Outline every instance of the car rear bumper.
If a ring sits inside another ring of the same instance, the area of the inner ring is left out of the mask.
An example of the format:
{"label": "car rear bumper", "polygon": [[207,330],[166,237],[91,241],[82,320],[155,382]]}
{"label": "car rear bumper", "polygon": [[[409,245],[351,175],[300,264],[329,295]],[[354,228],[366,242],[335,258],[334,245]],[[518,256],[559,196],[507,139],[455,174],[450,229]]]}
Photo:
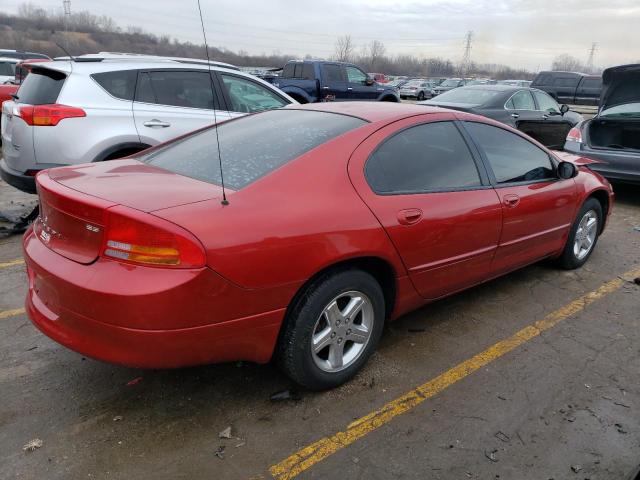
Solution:
{"label": "car rear bumper", "polygon": [[4,159],[0,159],[0,177],[8,184],[24,192],[34,194],[36,193],[35,176],[24,175],[24,174],[10,168]]}
{"label": "car rear bumper", "polygon": [[[86,356],[111,363],[142,368],[170,368],[239,360],[245,360],[265,363],[271,358],[285,310],[280,308],[235,318],[225,318],[235,305],[225,305],[220,302],[237,303],[240,296],[229,289],[240,290],[208,268],[192,270],[154,268],[151,277],[135,270],[150,270],[150,267],[135,267],[101,259],[90,265],[82,265],[67,259],[48,249],[29,228],[23,240],[29,285],[26,301],[26,310],[31,320],[43,333],[59,343]],[[237,305],[237,311],[243,312],[243,305]]]}
{"label": "car rear bumper", "polygon": [[640,153],[635,153],[605,150],[591,148],[582,144],[577,145],[576,142],[566,142],[564,146],[565,151],[587,157],[600,162],[587,165],[590,169],[600,174],[610,180],[636,184],[640,184]]}

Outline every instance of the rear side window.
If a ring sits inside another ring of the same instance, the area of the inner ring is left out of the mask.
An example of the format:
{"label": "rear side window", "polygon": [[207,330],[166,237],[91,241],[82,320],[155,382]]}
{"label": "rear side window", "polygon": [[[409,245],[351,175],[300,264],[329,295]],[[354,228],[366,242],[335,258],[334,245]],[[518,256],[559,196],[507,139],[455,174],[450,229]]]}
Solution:
{"label": "rear side window", "polygon": [[138,81],[137,91],[135,99],[141,102],[171,106],[204,109],[213,109],[212,81],[208,71],[153,71],[140,73]]}
{"label": "rear side window", "polygon": [[13,76],[15,73],[15,66],[16,64],[12,62],[0,62],[0,76]]}
{"label": "rear side window", "polygon": [[296,63],[288,63],[284,66],[283,70],[282,75],[283,78],[292,78],[294,77],[295,67]]}
{"label": "rear side window", "polygon": [[587,88],[601,88],[602,84],[602,79],[600,78],[594,78],[592,79],[585,79],[582,84],[582,87]]}
{"label": "rear side window", "polygon": [[126,71],[118,71],[101,73],[92,75],[92,78],[110,94],[117,98],[125,100],[133,100],[136,86],[137,71],[133,70]]}
{"label": "rear side window", "polygon": [[517,110],[535,110],[535,104],[530,92],[523,90],[514,94],[509,101],[508,107]]}
{"label": "rear side window", "polygon": [[345,81],[343,69],[340,65],[330,64],[324,64],[322,67],[324,80],[327,82],[341,82]]}
{"label": "rear side window", "polygon": [[437,122],[417,126],[401,131],[383,142],[368,160],[365,167],[366,178],[373,191],[379,194],[408,194],[428,191],[453,189],[480,186],[481,182],[475,162],[460,132],[451,122]]}
{"label": "rear side window", "polygon": [[568,77],[559,77],[554,79],[553,84],[554,86],[565,87],[574,87],[578,85],[579,79],[580,78]]}
{"label": "rear side window", "polygon": [[553,167],[550,159],[546,152],[520,136],[504,129],[476,122],[465,122],[465,126],[471,134],[478,145],[484,152],[498,183],[528,182],[555,178]]}
{"label": "rear side window", "polygon": [[45,69],[38,69],[34,68],[21,85],[17,94],[20,103],[35,105],[55,104],[67,76],[61,72]]}
{"label": "rear side window", "polygon": [[309,63],[305,63],[303,64],[302,73],[302,78],[306,80],[314,80],[315,78],[315,72],[313,64]]}
{"label": "rear side window", "polygon": [[[218,133],[225,185],[234,190],[240,189],[314,148],[348,131],[368,123],[361,119],[333,113],[282,109],[244,117],[219,125]],[[220,185],[220,170],[217,152],[216,132],[215,128],[209,128],[168,145],[161,149],[145,156],[139,157],[139,160],[176,173],[214,184]]]}

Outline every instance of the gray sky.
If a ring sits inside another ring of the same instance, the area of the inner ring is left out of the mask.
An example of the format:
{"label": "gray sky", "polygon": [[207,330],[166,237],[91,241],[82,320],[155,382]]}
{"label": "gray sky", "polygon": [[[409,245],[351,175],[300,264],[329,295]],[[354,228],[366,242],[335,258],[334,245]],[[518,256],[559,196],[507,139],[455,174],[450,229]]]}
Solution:
{"label": "gray sky", "polygon": [[[598,42],[594,64],[603,66],[640,61],[640,42],[637,38],[637,29],[640,24],[640,0],[428,0],[409,2],[379,0],[201,0],[209,44],[256,54],[276,52],[298,56],[308,53],[319,57],[331,56],[337,35],[351,34],[358,47],[376,39],[382,41],[390,54],[408,53],[423,56],[442,56],[456,62],[462,58],[464,36],[469,29],[474,31],[472,59],[477,62],[502,63],[534,70],[548,68],[555,55],[568,53],[586,62],[591,43]],[[72,0],[72,11],[86,10],[110,16],[122,27],[135,25],[157,34],[167,34],[178,39],[202,43],[196,0]],[[14,14],[23,0],[0,0],[2,10]],[[62,0],[32,0],[33,5],[62,9]]]}

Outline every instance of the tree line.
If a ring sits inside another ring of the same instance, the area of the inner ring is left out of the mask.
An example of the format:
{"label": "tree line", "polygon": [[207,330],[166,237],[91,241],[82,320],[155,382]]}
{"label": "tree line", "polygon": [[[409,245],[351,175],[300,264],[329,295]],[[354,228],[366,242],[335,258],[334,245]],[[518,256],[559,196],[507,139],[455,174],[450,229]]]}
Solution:
{"label": "tree line", "polygon": [[[44,53],[52,57],[66,55],[58,45],[61,45],[73,55],[103,51],[126,52],[166,56],[206,58],[204,45],[180,41],[168,35],[154,35],[137,26],[120,27],[112,18],[105,15],[95,15],[87,11],[79,11],[69,15],[42,8],[29,3],[20,5],[17,16],[0,13],[0,47]],[[381,72],[389,75],[432,76],[446,77],[456,75],[497,78],[532,79],[535,73],[522,69],[516,69],[506,65],[471,63],[463,66],[449,59],[438,57],[421,57],[406,54],[390,55],[382,41],[376,40],[357,46],[350,35],[344,35],[336,39],[332,60],[354,62],[369,72]],[[252,55],[243,50],[233,51],[225,47],[209,47],[211,57],[215,60],[241,66],[281,67],[289,60],[300,56],[276,53]],[[553,69],[563,70],[584,71],[584,66],[571,56],[564,54],[555,58]]]}

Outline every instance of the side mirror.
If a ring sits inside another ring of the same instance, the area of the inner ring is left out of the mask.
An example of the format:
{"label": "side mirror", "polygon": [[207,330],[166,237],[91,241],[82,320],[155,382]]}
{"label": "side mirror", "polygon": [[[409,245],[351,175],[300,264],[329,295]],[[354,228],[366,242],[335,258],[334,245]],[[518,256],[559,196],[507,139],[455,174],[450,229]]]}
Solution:
{"label": "side mirror", "polygon": [[560,107],[560,111],[562,115],[563,115],[569,111],[570,110],[568,106],[569,105],[563,104]]}
{"label": "side mirror", "polygon": [[557,170],[557,174],[560,179],[569,179],[573,178],[578,175],[578,170],[574,163],[563,161],[558,164]]}
{"label": "side mirror", "polygon": [[368,77],[365,81],[365,85],[370,86],[372,86],[375,82],[373,78]]}

